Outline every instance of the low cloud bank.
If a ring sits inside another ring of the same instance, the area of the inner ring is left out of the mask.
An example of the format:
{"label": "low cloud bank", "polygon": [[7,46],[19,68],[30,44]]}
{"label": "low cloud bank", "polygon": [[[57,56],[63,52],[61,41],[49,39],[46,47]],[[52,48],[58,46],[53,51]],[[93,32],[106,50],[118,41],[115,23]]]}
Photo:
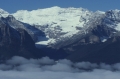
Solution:
{"label": "low cloud bank", "polygon": [[120,63],[112,64],[114,65],[109,65],[102,63],[99,65],[94,63],[86,62],[82,62],[74,63],[69,60],[65,59],[60,60],[56,61],[53,60],[47,57],[44,57],[40,59],[29,59],[29,60],[25,58],[17,56],[15,56],[9,60],[5,61],[7,62],[3,64],[0,64],[0,79],[102,79],[119,79],[120,77]]}

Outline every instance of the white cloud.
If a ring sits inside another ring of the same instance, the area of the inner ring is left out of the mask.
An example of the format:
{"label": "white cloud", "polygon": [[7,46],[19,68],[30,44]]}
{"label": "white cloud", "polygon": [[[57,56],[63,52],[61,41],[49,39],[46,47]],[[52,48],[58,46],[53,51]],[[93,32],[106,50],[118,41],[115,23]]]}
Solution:
{"label": "white cloud", "polygon": [[44,57],[38,60],[40,63],[41,64],[46,64],[46,65],[50,64],[54,64],[56,62],[48,57]]}
{"label": "white cloud", "polygon": [[100,66],[101,69],[113,70],[114,67],[112,65],[108,65],[104,63],[101,63]]}
{"label": "white cloud", "polygon": [[9,64],[16,65],[21,64],[25,64],[29,63],[29,60],[26,59],[22,57],[16,56],[13,57],[13,58],[7,61],[5,61]]}
{"label": "white cloud", "polygon": [[97,64],[93,63],[93,64],[89,62],[78,62],[80,63],[75,63],[75,67],[86,69],[98,68],[97,67],[99,66]]}
{"label": "white cloud", "polygon": [[[58,60],[57,62],[47,57],[44,57],[40,59],[26,59],[22,57],[21,57],[16,56],[11,59],[7,61],[3,64],[0,64],[0,79],[119,79],[120,77],[120,63],[112,64],[114,65],[109,65],[102,63],[99,65],[94,63],[86,62],[82,62],[74,63],[69,60],[65,59],[61,60]],[[87,68],[87,72],[86,70]]]}
{"label": "white cloud", "polygon": [[57,64],[50,66],[52,65],[42,67],[42,69],[46,70],[47,71],[51,71],[64,72],[73,72],[74,70],[72,67],[66,64],[57,63]]}

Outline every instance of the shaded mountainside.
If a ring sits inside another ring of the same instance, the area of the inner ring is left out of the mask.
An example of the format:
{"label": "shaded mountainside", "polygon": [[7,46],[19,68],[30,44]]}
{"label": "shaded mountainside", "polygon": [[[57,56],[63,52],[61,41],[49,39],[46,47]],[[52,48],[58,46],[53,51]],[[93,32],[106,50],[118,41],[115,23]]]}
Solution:
{"label": "shaded mountainside", "polygon": [[[77,35],[77,38],[80,38],[76,40],[70,44],[65,44],[66,46],[60,48],[63,50],[67,53],[69,53],[69,56],[67,56],[67,59],[71,59],[69,60],[76,62],[84,61],[88,61],[94,63],[102,63],[102,62],[104,63],[111,64],[120,62],[120,32],[113,29],[114,28],[109,28],[106,26],[100,25],[102,26],[97,26],[91,29],[89,29],[87,34],[83,34],[82,38],[81,35]],[[65,43],[64,41],[63,45]],[[114,33],[115,32],[117,33]]]}
{"label": "shaded mountainside", "polygon": [[39,39],[40,37],[44,37],[45,38],[46,37],[44,33],[45,32],[43,32],[39,29],[37,29],[33,24],[33,26],[26,23],[21,22],[15,19],[16,18],[12,15],[8,15],[7,17],[0,17],[0,20],[4,22],[4,23],[9,25],[13,28],[15,29],[20,28],[26,30],[28,33],[32,38],[35,42],[40,41]]}
{"label": "shaded mountainside", "polygon": [[37,58],[43,56],[42,54],[44,53],[42,52],[35,47],[35,44],[33,40],[29,34],[23,29],[19,28],[17,30],[13,28],[8,24],[3,22],[4,21],[0,21],[0,59],[1,61],[4,60],[11,58],[13,56],[17,56],[15,55],[20,56],[22,56],[28,58]]}
{"label": "shaded mountainside", "polygon": [[[31,27],[31,30],[33,31],[35,29],[34,27],[32,28],[31,26],[30,27],[29,26],[27,26],[28,28],[27,29],[24,29],[25,27],[22,26],[21,28],[19,24],[20,22],[17,22],[17,20],[14,19],[16,22],[14,22],[12,21],[12,22],[10,22],[11,20],[10,20],[11,18],[14,18],[13,16],[10,17],[9,15],[8,17],[4,18],[2,17],[0,18],[0,62],[3,62],[4,60],[10,59],[11,57],[13,57],[13,56],[21,56],[26,58],[34,58],[37,59],[37,58],[41,58],[41,57],[48,56],[49,57],[57,60],[57,59],[65,58],[68,55],[66,53],[61,53],[62,51],[61,52],[59,51],[57,54],[56,52],[52,52],[51,48],[49,52],[45,52],[45,51],[43,51],[37,48],[36,49],[35,43],[31,35],[30,32],[28,33],[29,30],[30,30]],[[38,33],[41,33],[41,32],[37,32],[37,33],[34,32],[32,32],[36,34]],[[15,24],[17,22],[18,24]],[[28,25],[28,24],[25,24],[25,25]],[[15,27],[14,29],[13,27]],[[56,51],[58,51],[57,49]],[[65,56],[63,56],[65,54]],[[7,18],[10,18],[10,19]],[[34,28],[34,29],[33,29]],[[35,30],[36,31],[36,30]],[[39,30],[40,31],[40,30]],[[39,35],[39,34],[38,34]],[[55,51],[55,50],[54,50]],[[51,53],[50,52],[51,52]]]}
{"label": "shaded mountainside", "polygon": [[113,37],[111,38],[107,41],[103,43],[89,44],[91,43],[87,44],[83,44],[83,45],[77,43],[73,44],[70,46],[68,46],[64,47],[64,50],[67,50],[65,51],[70,53],[70,55],[66,58],[69,59],[75,62],[86,61],[88,61],[94,63],[104,63],[111,64],[120,62],[120,36],[117,37]]}

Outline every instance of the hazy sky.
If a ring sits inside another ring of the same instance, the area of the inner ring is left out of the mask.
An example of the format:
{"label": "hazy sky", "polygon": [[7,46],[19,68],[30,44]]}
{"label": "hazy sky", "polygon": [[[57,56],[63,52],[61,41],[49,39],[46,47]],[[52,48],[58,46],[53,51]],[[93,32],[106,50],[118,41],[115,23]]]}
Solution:
{"label": "hazy sky", "polygon": [[35,9],[44,8],[56,6],[63,7],[77,7],[75,8],[80,7],[86,8],[93,11],[100,10],[104,11],[112,9],[120,9],[120,0],[0,0],[0,8],[1,8],[11,13],[16,12],[18,10],[26,10],[24,9],[28,10],[32,10]]}

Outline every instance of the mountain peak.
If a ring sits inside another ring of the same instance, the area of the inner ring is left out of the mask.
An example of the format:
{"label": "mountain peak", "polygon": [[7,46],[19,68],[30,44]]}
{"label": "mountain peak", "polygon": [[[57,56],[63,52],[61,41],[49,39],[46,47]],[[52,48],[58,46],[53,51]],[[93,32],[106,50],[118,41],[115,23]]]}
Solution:
{"label": "mountain peak", "polygon": [[0,13],[3,14],[8,14],[8,12],[0,8]]}
{"label": "mountain peak", "polygon": [[2,16],[5,17],[6,17],[10,14],[8,12],[0,8],[0,16],[1,14],[0,18]]}
{"label": "mountain peak", "polygon": [[54,7],[49,7],[55,9],[60,9],[62,7],[56,6],[52,6]]}

